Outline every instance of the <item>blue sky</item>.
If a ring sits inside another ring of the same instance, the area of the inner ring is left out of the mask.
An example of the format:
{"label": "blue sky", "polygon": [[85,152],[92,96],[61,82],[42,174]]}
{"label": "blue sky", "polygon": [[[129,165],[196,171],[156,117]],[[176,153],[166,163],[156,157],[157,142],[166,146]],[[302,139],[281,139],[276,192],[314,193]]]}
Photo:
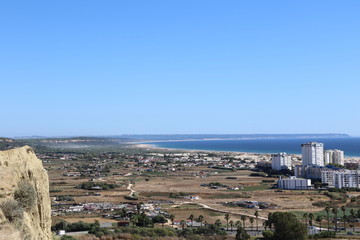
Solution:
{"label": "blue sky", "polygon": [[76,135],[108,135],[146,133],[346,133],[360,137],[359,121],[360,57],[360,1],[353,0],[343,1],[320,0],[316,1],[232,1],[192,0],[156,1],[116,1],[67,0],[59,1],[9,1],[0,2],[1,35],[0,40],[0,99],[2,103],[0,123],[0,136],[21,136],[38,135],[53,136]]}

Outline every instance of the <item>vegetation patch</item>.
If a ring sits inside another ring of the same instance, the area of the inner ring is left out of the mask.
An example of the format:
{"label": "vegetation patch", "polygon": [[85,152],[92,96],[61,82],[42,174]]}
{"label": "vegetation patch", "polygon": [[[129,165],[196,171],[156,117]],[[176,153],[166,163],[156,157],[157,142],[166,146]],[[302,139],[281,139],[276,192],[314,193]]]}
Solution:
{"label": "vegetation patch", "polygon": [[2,210],[4,215],[9,222],[14,222],[18,220],[21,220],[23,217],[24,210],[20,204],[20,203],[14,200],[8,200],[1,203],[0,207]]}
{"label": "vegetation patch", "polygon": [[30,182],[21,181],[18,186],[18,187],[15,191],[14,195],[14,199],[19,202],[19,203],[24,209],[28,210],[34,206],[36,204],[37,200],[37,196],[36,191],[32,184],[28,183]]}

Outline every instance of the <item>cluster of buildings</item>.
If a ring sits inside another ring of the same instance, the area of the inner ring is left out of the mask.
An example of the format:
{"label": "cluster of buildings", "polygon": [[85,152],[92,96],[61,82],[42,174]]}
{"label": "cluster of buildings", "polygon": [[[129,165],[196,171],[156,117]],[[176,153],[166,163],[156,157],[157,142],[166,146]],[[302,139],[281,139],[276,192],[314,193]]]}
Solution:
{"label": "cluster of buildings", "polygon": [[[324,150],[324,143],[310,142],[301,145],[302,149],[302,167],[313,166],[318,167],[325,166],[329,164],[333,164],[344,165],[344,152],[340,150],[336,149],[332,150]],[[292,155],[285,153],[279,153],[277,154],[272,154],[272,169],[280,170],[285,169],[293,169],[292,162]]]}
{"label": "cluster of buildings", "polygon": [[231,202],[227,202],[223,203],[224,205],[229,206],[236,206],[246,208],[263,209],[275,209],[278,207],[274,204],[272,204],[267,202],[249,201],[235,201]]}
{"label": "cluster of buildings", "polygon": [[277,184],[279,188],[286,189],[307,189],[311,188],[311,179],[316,180],[328,185],[328,187],[343,188],[360,188],[360,170],[351,170],[340,168],[338,168],[344,165],[344,152],[338,149],[324,150],[324,143],[310,142],[301,145],[302,149],[302,164],[293,166],[291,155],[286,153],[272,154],[272,169],[280,170],[287,169],[294,169],[295,176],[286,179],[280,178]]}

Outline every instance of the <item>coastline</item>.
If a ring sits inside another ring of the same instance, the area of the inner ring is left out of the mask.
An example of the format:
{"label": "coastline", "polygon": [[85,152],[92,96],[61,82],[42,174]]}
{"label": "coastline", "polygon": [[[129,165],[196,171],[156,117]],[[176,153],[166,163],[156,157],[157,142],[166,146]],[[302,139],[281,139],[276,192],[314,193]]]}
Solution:
{"label": "coastline", "polygon": [[[212,150],[195,149],[173,148],[160,147],[155,144],[152,144],[147,141],[140,141],[136,142],[130,142],[129,144],[134,147],[137,148],[145,149],[150,150],[175,151],[184,152],[199,152],[216,153],[220,153],[235,154],[247,156],[265,156],[270,157],[272,153],[247,152],[235,151]],[[151,141],[152,143],[161,142],[171,142],[192,141],[201,141],[222,140],[235,140],[233,139],[211,139],[207,140],[203,139],[199,140],[200,139],[196,140],[179,140]],[[360,156],[346,156],[345,154],[344,160],[347,162],[360,162]],[[301,157],[301,154],[289,154],[295,157]]]}
{"label": "coastline", "polygon": [[[146,142],[135,142],[131,144],[133,147],[138,148],[150,150],[160,150],[167,151],[192,152],[198,152],[217,153],[224,153],[231,154],[229,153],[247,156],[255,155],[256,156],[269,156],[272,154],[270,153],[262,153],[250,152],[230,151],[212,150],[192,149],[171,148],[160,147],[155,145],[156,144],[150,144]],[[301,156],[298,154],[292,154],[290,155],[297,156]],[[153,141],[151,142],[155,142],[157,141]],[[160,141],[163,142],[165,141]]]}

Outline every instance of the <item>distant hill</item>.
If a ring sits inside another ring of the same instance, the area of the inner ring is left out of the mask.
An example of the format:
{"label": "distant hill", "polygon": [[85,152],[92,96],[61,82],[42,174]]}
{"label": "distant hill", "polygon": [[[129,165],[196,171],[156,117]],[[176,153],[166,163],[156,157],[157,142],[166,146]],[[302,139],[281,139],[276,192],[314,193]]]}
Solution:
{"label": "distant hill", "polygon": [[83,151],[98,151],[113,151],[125,146],[131,140],[123,138],[94,137],[72,137],[70,138],[44,138],[16,139],[0,138],[0,150],[5,150],[23,146],[27,145],[32,147],[37,152],[71,152],[80,150]]}

